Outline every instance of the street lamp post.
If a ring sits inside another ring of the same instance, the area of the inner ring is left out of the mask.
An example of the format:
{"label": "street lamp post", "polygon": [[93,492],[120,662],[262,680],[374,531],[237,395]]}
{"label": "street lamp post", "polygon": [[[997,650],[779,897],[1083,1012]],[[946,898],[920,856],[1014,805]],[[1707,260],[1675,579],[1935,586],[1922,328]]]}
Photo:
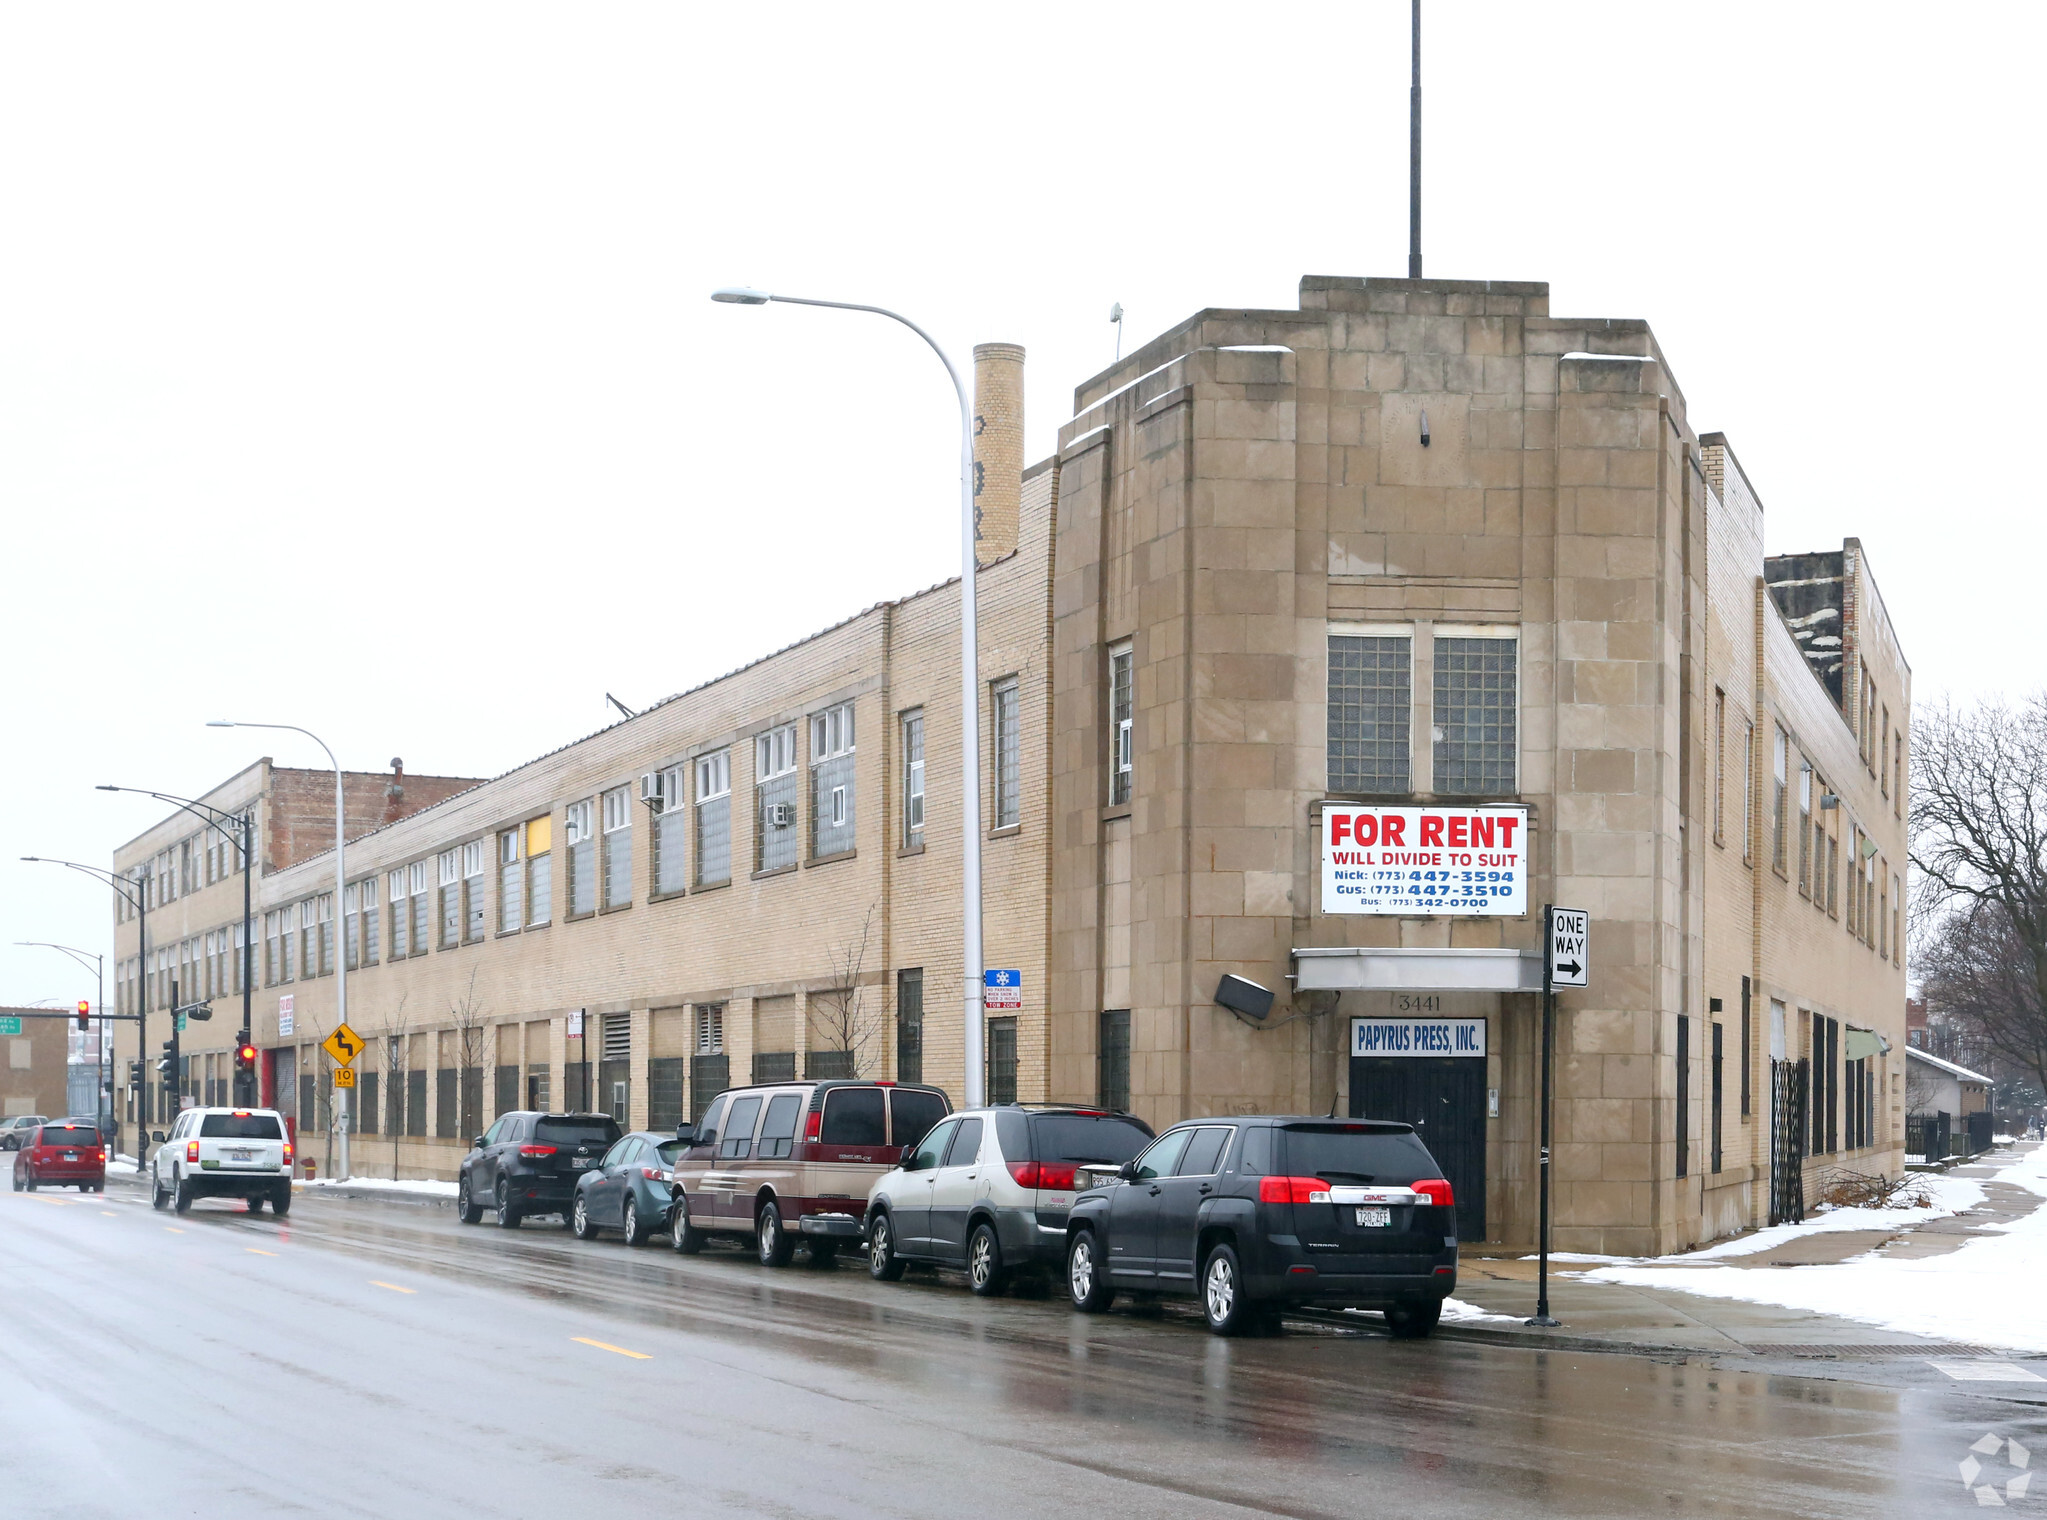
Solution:
{"label": "street lamp post", "polygon": [[[228,728],[245,727],[296,732],[313,740],[327,755],[335,773],[336,790],[334,921],[335,928],[336,1012],[336,1027],[346,1023],[346,950],[343,942],[345,925],[345,799],[343,771],[331,748],[313,732],[294,725],[211,719],[207,726]],[[336,1086],[334,1092],[339,1178],[350,1178],[351,1089]],[[253,937],[245,929],[245,943]]]}
{"label": "street lamp post", "polygon": [[979,687],[976,616],[976,531],[973,500],[972,406],[959,370],[944,349],[922,327],[899,313],[879,306],[800,297],[741,287],[723,287],[711,294],[715,302],[753,306],[776,302],[871,313],[893,319],[921,337],[942,362],[955,390],[960,412],[962,785],[963,825],[963,967],[965,1107],[978,1107],[984,1102],[981,806],[980,802]]}
{"label": "street lamp post", "polygon": [[112,1118],[111,1039],[104,1003],[104,955],[50,942],[16,942],[17,946],[49,948],[66,954],[83,966],[90,960],[96,975],[97,993],[94,1007],[99,1019],[99,1060],[95,1063],[101,1070],[100,1090],[106,1095],[107,1110],[102,1114],[96,1107],[96,1120],[104,1121]]}
{"label": "street lamp post", "polygon": [[[244,889],[243,946],[241,973],[243,1015],[239,1035],[241,1045],[252,1041],[253,951],[254,932],[252,905],[254,805],[235,815],[206,803],[149,790],[101,784],[97,790],[149,796],[170,803],[194,815],[223,835],[240,852]],[[255,1082],[255,1072],[244,1074],[237,1070],[235,1080],[238,1106],[253,1106],[258,1094],[248,1090]],[[240,836],[238,840],[222,820],[238,824]]]}
{"label": "street lamp post", "polygon": [[[57,864],[92,876],[107,884],[138,913],[138,963],[136,1020],[138,1028],[138,1069],[146,1074],[146,1044],[148,982],[147,893],[148,865],[141,866],[132,880],[101,868],[53,858],[21,857],[24,862]],[[138,1091],[138,1127],[136,1153],[138,1169],[147,1159],[149,1125],[146,1075]],[[116,1122],[116,1151],[118,1155],[118,1121]]]}

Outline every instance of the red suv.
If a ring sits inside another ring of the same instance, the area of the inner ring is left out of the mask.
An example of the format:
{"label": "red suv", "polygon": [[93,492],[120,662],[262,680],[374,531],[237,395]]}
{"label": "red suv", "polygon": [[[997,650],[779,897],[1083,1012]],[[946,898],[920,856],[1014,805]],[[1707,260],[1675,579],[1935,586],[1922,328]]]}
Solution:
{"label": "red suv", "polygon": [[15,1156],[13,1170],[13,1190],[35,1192],[39,1186],[76,1186],[80,1191],[103,1192],[108,1155],[95,1122],[70,1119],[46,1122],[24,1138]]}

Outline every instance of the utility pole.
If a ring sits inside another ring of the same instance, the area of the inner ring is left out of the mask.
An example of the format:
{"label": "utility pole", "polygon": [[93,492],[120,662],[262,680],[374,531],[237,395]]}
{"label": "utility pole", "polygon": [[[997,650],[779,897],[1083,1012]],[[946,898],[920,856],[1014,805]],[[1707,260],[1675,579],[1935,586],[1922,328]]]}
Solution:
{"label": "utility pole", "polygon": [[1421,246],[1421,144],[1422,101],[1421,80],[1421,0],[1411,0],[1412,76],[1410,98],[1410,243],[1408,277],[1417,281],[1424,276]]}

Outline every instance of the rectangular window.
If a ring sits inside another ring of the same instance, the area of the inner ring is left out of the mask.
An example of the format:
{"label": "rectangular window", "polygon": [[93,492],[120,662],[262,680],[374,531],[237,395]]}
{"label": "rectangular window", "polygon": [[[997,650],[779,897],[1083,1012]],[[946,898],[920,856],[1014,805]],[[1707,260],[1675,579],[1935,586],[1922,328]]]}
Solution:
{"label": "rectangular window", "polygon": [[901,718],[903,770],[903,847],[920,848],[923,843],[925,788],[924,715],[921,708],[904,713]]}
{"label": "rectangular window", "polygon": [[408,868],[411,897],[411,954],[417,956],[428,952],[430,931],[429,862],[422,860],[411,863]]}
{"label": "rectangular window", "polygon": [[521,928],[524,903],[523,881],[521,871],[521,829],[513,828],[497,835],[497,853],[499,877],[500,911],[499,934],[515,933]]}
{"label": "rectangular window", "polygon": [[568,916],[573,919],[594,912],[596,907],[595,808],[592,798],[569,804],[565,811],[565,840],[567,848],[568,886]]}
{"label": "rectangular window", "polygon": [[1328,790],[1341,793],[1403,795],[1411,791],[1412,638],[1405,635],[1331,635],[1327,639],[1327,729],[1326,752]]}
{"label": "rectangular window", "polygon": [[1689,1102],[1690,1080],[1689,1065],[1690,1017],[1681,1013],[1677,1017],[1676,1040],[1676,1149],[1675,1176],[1683,1178],[1689,1175]]}
{"label": "rectangular window", "polygon": [[334,968],[334,909],[333,894],[329,892],[320,896],[317,900],[318,928],[317,933],[317,944],[319,975],[332,975]]}
{"label": "rectangular window", "polygon": [[361,883],[347,885],[344,895],[344,965],[346,969],[353,970],[359,968],[361,947]]}
{"label": "rectangular window", "polygon": [[1017,1103],[1018,1050],[1018,1020],[1014,1017],[989,1018],[986,1024],[987,1046],[987,1101],[991,1106]]}
{"label": "rectangular window", "polygon": [[486,839],[468,841],[462,848],[464,924],[464,941],[470,943],[479,942],[485,937],[487,920],[486,879]]}
{"label": "rectangular window", "polygon": [[796,727],[792,723],[756,736],[755,872],[765,872],[794,866],[799,858],[799,836],[796,825],[798,794]]}
{"label": "rectangular window", "polygon": [[1753,722],[1745,719],[1743,723],[1742,774],[1743,813],[1742,818],[1742,854],[1745,863],[1753,864],[1754,855],[1755,799],[1755,739]]}
{"label": "rectangular window", "polygon": [[[688,810],[685,799],[687,766],[677,765],[662,771],[659,777],[660,794],[652,828],[652,890],[655,897],[681,894],[686,888]],[[681,1096],[678,1091],[676,1102],[680,1106]]]}
{"label": "rectangular window", "polygon": [[1723,1157],[1724,1025],[1717,1020],[1711,1023],[1710,1050],[1710,1098],[1711,1120],[1710,1143],[1710,1170],[1717,1174],[1723,1170]]}
{"label": "rectangular window", "polygon": [[1862,836],[1858,827],[1851,826],[1849,834],[1849,869],[1852,874],[1848,886],[1848,905],[1844,928],[1853,937],[1860,937],[1861,931],[1859,919],[1862,896],[1861,890],[1863,873],[1860,864],[1860,845]]}
{"label": "rectangular window", "polygon": [[695,760],[696,834],[696,852],[695,879],[698,886],[722,884],[730,880],[731,858],[730,807],[731,803],[730,752],[722,750]]}
{"label": "rectangular window", "polygon": [[362,897],[363,931],[362,964],[369,967],[378,964],[380,948],[379,877],[373,875],[360,883]]}
{"label": "rectangular window", "polygon": [[1516,788],[1517,732],[1517,639],[1510,637],[1439,636],[1435,639],[1434,710],[1435,793],[1453,796],[1511,796]]}
{"label": "rectangular window", "polygon": [[463,923],[460,853],[456,848],[440,852],[437,858],[437,883],[439,899],[440,949],[452,948],[460,942]]}
{"label": "rectangular window", "polygon": [[1801,895],[1810,895],[1812,867],[1811,861],[1812,849],[1813,770],[1809,762],[1801,760],[1798,785],[1798,840],[1797,883]]}
{"label": "rectangular window", "polygon": [[1788,768],[1789,746],[1787,735],[1781,727],[1776,726],[1773,751],[1772,836],[1772,866],[1780,875],[1788,870]]}
{"label": "rectangular window", "polygon": [[853,798],[855,783],[855,713],[853,703],[843,703],[813,716],[810,721],[812,813],[812,859],[847,853],[856,847]]}
{"label": "rectangular window", "polygon": [[1839,918],[1839,893],[1840,879],[1839,838],[1831,835],[1827,838],[1827,909],[1830,915]]}
{"label": "rectangular window", "polygon": [[1890,714],[1887,705],[1882,708],[1880,734],[1881,751],[1878,771],[1881,793],[1886,797],[1891,795],[1890,734]]}
{"label": "rectangular window", "polygon": [[1104,1010],[1099,1017],[1098,1064],[1098,1103],[1102,1108],[1115,1112],[1127,1112],[1130,1105],[1130,1010]]}
{"label": "rectangular window", "polygon": [[388,873],[391,954],[394,960],[403,959],[410,953],[409,926],[409,901],[406,884],[407,872],[403,868]]}
{"label": "rectangular window", "polygon": [[1020,687],[1018,679],[1012,676],[994,682],[991,687],[993,827],[999,829],[1017,826],[1020,822]]}
{"label": "rectangular window", "polygon": [[1134,694],[1133,645],[1126,643],[1111,648],[1109,659],[1109,713],[1111,752],[1110,805],[1129,803],[1133,791],[1134,769]]}
{"label": "rectangular window", "polygon": [[896,1020],[896,1080],[905,1083],[922,1083],[923,1076],[923,968],[905,968],[898,972]]}
{"label": "rectangular window", "polygon": [[295,980],[296,949],[298,937],[297,924],[299,909],[296,904],[279,911],[279,938],[283,955],[280,980],[287,983]]}
{"label": "rectangular window", "polygon": [[1894,808],[1894,816],[1901,817],[1904,798],[1904,781],[1902,762],[1905,737],[1901,730],[1894,733],[1891,752],[1892,786],[1891,792]]}
{"label": "rectangular window", "polygon": [[1880,958],[1889,959],[1889,899],[1888,876],[1880,867],[1877,880],[1876,943],[1877,952]]}
{"label": "rectangular window", "polygon": [[525,826],[526,884],[526,926],[543,926],[551,921],[551,844],[552,822],[551,814],[530,819]]}
{"label": "rectangular window", "polygon": [[1894,965],[1902,965],[1902,946],[1901,937],[1903,896],[1901,875],[1893,874],[1890,903],[1890,954]]}
{"label": "rectangular window", "polygon": [[724,1054],[722,1023],[724,1004],[700,1004],[695,1006],[695,1054],[700,1057]]}
{"label": "rectangular window", "polygon": [[613,909],[629,905],[632,897],[632,818],[631,787],[619,786],[602,794],[603,907]]}

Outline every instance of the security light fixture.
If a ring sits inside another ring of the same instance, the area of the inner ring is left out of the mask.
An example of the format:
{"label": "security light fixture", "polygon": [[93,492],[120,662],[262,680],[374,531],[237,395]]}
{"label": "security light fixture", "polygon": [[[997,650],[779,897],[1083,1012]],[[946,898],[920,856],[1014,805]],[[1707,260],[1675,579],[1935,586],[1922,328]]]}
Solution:
{"label": "security light fixture", "polygon": [[770,293],[747,287],[720,287],[712,293],[711,299],[717,302],[731,304],[760,305],[768,303],[772,298]]}
{"label": "security light fixture", "polygon": [[1426,410],[1424,407],[1420,413],[1420,445],[1425,448],[1430,447],[1431,439],[1429,424]]}

